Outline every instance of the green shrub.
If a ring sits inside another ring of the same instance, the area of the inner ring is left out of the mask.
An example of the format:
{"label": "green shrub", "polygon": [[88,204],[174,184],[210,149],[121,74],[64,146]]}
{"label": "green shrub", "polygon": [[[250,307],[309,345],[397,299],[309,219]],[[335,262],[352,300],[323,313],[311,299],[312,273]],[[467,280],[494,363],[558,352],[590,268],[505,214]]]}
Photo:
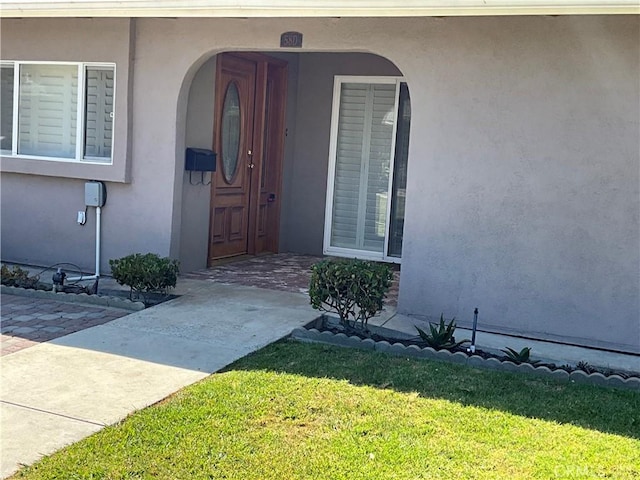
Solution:
{"label": "green shrub", "polygon": [[326,259],[312,266],[312,272],[309,293],[311,306],[318,310],[337,313],[341,324],[347,327],[355,326],[360,322],[361,327],[366,328],[369,319],[381,311],[384,305],[384,298],[392,283],[393,273],[391,267],[385,264],[355,259]]}
{"label": "green shrub", "polygon": [[0,268],[0,273],[1,283],[4,285],[25,288],[36,288],[39,283],[39,275],[29,276],[29,272],[17,266],[10,268],[4,264]]}
{"label": "green shrub", "polygon": [[470,340],[464,340],[456,342],[454,334],[456,328],[455,317],[447,324],[446,324],[442,313],[438,324],[430,322],[428,333],[416,326],[415,327],[417,330],[422,341],[428,346],[437,350],[442,349],[452,349]]}
{"label": "green shrub", "polygon": [[161,293],[166,294],[169,288],[175,287],[179,270],[178,261],[165,257],[160,257],[156,254],[151,253],[143,254],[137,253],[117,259],[113,259],[109,260],[113,278],[121,285],[125,285],[130,287],[130,298],[132,298],[134,292],[139,295],[141,294],[147,303],[147,294],[152,293]]}

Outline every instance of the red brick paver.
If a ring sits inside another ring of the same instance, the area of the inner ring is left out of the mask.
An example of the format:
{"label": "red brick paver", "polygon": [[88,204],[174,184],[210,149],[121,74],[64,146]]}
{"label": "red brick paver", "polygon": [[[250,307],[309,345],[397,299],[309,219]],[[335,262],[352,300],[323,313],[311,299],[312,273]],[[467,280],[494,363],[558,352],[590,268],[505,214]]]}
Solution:
{"label": "red brick paver", "polygon": [[1,326],[0,356],[4,356],[34,345],[67,335],[84,329],[103,324],[131,313],[120,309],[63,302],[54,300],[8,295],[2,295],[0,312]]}
{"label": "red brick paver", "polygon": [[[187,278],[251,286],[268,289],[301,293],[307,294],[311,276],[311,266],[323,259],[323,257],[285,253],[253,257],[216,266],[183,275]],[[386,304],[390,306],[397,306],[397,302],[400,272],[394,270],[394,279],[391,287],[386,297]]]}

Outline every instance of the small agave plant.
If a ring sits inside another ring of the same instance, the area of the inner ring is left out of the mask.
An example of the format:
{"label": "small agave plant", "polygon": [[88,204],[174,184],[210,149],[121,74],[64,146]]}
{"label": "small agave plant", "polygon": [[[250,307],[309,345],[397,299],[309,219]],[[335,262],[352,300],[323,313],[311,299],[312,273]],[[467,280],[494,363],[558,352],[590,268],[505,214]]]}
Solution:
{"label": "small agave plant", "polygon": [[455,317],[447,324],[444,319],[443,314],[441,314],[439,323],[434,323],[430,322],[428,333],[416,326],[415,326],[422,341],[428,346],[437,350],[444,349],[452,349],[457,347],[466,342],[470,341],[466,339],[458,342],[456,342],[454,334],[456,328]]}
{"label": "small agave plant", "polygon": [[521,350],[519,352],[511,348],[507,347],[506,349],[500,350],[506,354],[507,359],[517,364],[526,363],[533,365],[539,364],[539,361],[533,361],[530,359],[531,347],[525,347]]}

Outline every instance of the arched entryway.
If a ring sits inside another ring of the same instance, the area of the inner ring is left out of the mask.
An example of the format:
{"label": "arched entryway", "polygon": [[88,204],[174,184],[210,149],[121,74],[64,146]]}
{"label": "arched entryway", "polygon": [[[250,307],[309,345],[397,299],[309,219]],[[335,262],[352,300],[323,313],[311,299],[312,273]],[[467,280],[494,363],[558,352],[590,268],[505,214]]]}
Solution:
{"label": "arched entryway", "polygon": [[[213,148],[218,157],[212,188],[195,187],[185,182],[183,186],[181,261],[191,269],[203,267],[217,258],[246,253],[285,252],[318,255],[329,254],[398,262],[401,254],[410,112],[409,90],[399,69],[387,59],[370,53],[280,52],[230,52],[214,56],[204,63],[193,79],[189,96],[186,123],[186,147]],[[238,192],[244,205],[227,203],[226,191]],[[203,202],[209,207],[205,213]]]}

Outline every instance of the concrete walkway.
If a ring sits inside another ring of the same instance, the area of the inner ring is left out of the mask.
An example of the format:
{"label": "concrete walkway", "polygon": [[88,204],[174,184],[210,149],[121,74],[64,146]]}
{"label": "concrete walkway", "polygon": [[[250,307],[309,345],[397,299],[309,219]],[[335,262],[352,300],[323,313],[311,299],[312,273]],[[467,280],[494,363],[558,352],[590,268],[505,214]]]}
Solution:
{"label": "concrete walkway", "polygon": [[21,464],[30,464],[38,459],[122,419],[132,412],[157,402],[183,387],[199,380],[240,358],[290,333],[293,328],[305,324],[318,316],[318,312],[311,309],[306,295],[185,279],[178,283],[180,298],[153,308],[134,313],[102,325],[84,330],[4,356],[0,359],[1,373],[0,411],[1,419],[0,445],[2,449],[0,475],[4,478],[17,470]]}

